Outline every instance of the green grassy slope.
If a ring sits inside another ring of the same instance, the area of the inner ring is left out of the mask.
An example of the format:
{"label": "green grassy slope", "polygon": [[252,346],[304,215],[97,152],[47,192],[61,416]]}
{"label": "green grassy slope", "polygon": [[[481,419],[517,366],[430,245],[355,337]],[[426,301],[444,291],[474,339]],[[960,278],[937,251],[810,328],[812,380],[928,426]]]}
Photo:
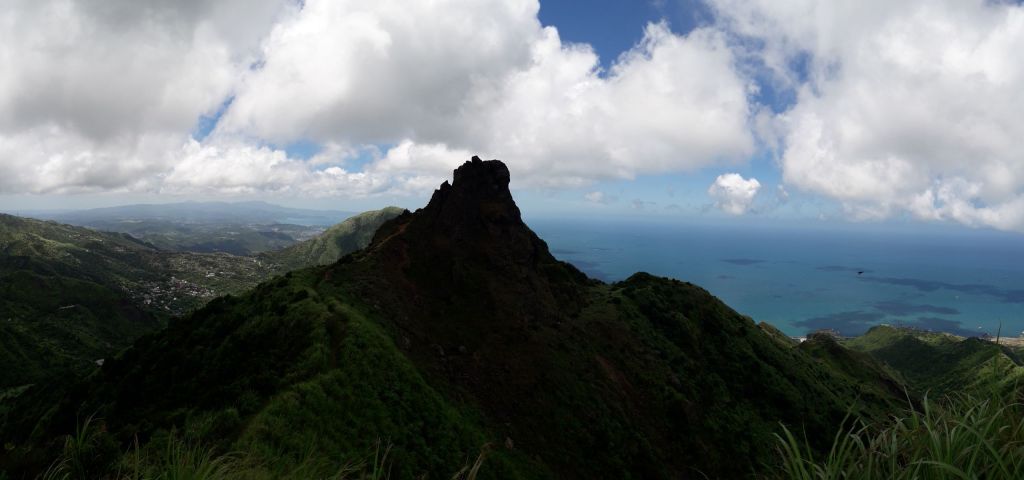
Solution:
{"label": "green grassy slope", "polygon": [[[454,183],[441,185],[426,208],[394,218],[378,231],[369,247],[328,266],[314,267],[274,279],[241,296],[218,299],[160,333],[145,337],[106,365],[90,381],[67,388],[30,388],[13,401],[0,429],[12,446],[0,455],[0,466],[15,475],[37,469],[57,454],[60,434],[72,432],[80,419],[96,413],[111,444],[129,445],[135,437],[146,446],[173,429],[194,432],[222,451],[241,451],[283,471],[311,458],[328,467],[366,458],[378,439],[391,443],[395,478],[447,478],[488,444],[493,451],[480,478],[743,478],[774,462],[773,435],[781,423],[806,434],[812,445],[825,445],[849,410],[870,418],[881,417],[898,398],[884,395],[892,381],[881,369],[868,375],[838,373],[815,356],[779,340],[696,285],[640,273],[611,286],[587,278],[575,268],[552,257],[545,243],[524,225],[508,191],[508,171],[501,163],[473,161],[456,170]],[[877,397],[857,395],[875,380]]]}
{"label": "green grassy slope", "polygon": [[272,258],[162,251],[131,236],[0,214],[0,389],[33,383],[71,371],[81,376],[95,368],[96,360],[107,358],[140,336],[160,328],[168,318],[186,313],[223,294],[243,291],[270,277],[288,270],[317,264],[366,246],[379,224],[401,212],[393,208],[361,214],[330,229],[323,237],[319,237]]}
{"label": "green grassy slope", "polygon": [[934,396],[961,391],[971,391],[985,394],[992,391],[1005,391],[1024,383],[1024,364],[1013,350],[986,340],[975,338],[961,338],[950,335],[884,326],[871,328],[865,335],[845,342],[852,349],[867,352],[901,373],[912,387],[922,393],[928,391]]}
{"label": "green grassy slope", "polygon": [[857,398],[869,405],[886,405],[885,410],[890,413],[900,411],[910,406],[916,405],[918,396],[908,390],[907,382],[899,372],[866,353],[848,348],[842,345],[831,336],[826,334],[812,334],[796,348],[819,361],[832,373],[844,378],[853,389],[842,394],[850,398]]}
{"label": "green grassy slope", "polygon": [[[298,272],[262,286],[246,296],[219,300],[156,336],[147,337],[102,368],[101,375],[56,408],[8,421],[5,431],[18,447],[6,464],[51,458],[54,451],[18,449],[47,443],[28,434],[38,426],[29,418],[43,417],[43,425],[68,427],[97,411],[116,441],[146,440],[175,426],[211,441],[222,451],[245,451],[285,472],[314,454],[319,462],[335,467],[365,458],[380,438],[392,444],[393,468],[399,479],[428,472],[432,478],[448,476],[487,443],[498,445],[481,478],[523,477],[620,478],[636,475],[667,478],[697,474],[744,476],[771,459],[771,436],[781,421],[821,440],[840,421],[863,384],[835,374],[796,348],[781,348],[755,325],[695,286],[641,274],[619,284],[589,286],[587,306],[561,326],[542,326],[494,358],[504,340],[419,361],[401,337],[395,339],[373,307],[346,295],[349,284],[323,281],[327,268]],[[489,379],[477,378],[457,365],[478,355],[489,360],[482,367],[506,371]],[[893,399],[862,398],[853,409],[876,418]],[[435,370],[440,362],[455,375],[446,378]]]}
{"label": "green grassy slope", "polygon": [[[49,435],[33,438],[33,430],[40,426],[73,425],[94,412],[104,419],[106,431],[122,443],[138,436],[145,444],[173,427],[204,439],[221,451],[248,451],[276,471],[287,471],[308,460],[310,451],[329,470],[364,460],[375,448],[378,440],[392,444],[392,473],[403,479],[422,472],[446,479],[487,442],[473,412],[453,406],[431,387],[379,326],[339,298],[322,297],[314,288],[321,271],[308,269],[264,284],[245,296],[219,299],[187,318],[174,321],[164,333],[139,339],[135,346],[108,362],[95,378],[69,391],[31,389],[22,396],[17,415],[6,418],[4,436],[14,441],[15,449],[8,454],[5,467],[17,472],[22,463],[46,462],[61,443],[48,444]],[[39,398],[65,397],[57,405],[40,403]],[[99,463],[107,467],[118,460],[117,451]]]}
{"label": "green grassy slope", "polygon": [[0,375],[0,389],[62,377],[67,373],[82,376],[94,369],[98,360],[106,358],[124,348],[141,335],[161,328],[170,317],[183,314],[222,294],[249,288],[270,275],[274,270],[254,259],[220,254],[201,254],[165,252],[125,234],[103,232],[45,221],[0,215]]}
{"label": "green grassy slope", "polygon": [[69,371],[82,374],[96,367],[94,362],[125,347],[141,334],[156,330],[164,318],[131,301],[126,290],[131,285],[159,279],[144,267],[146,256],[152,254],[153,249],[130,238],[9,216],[0,215],[0,389],[41,381],[55,373]]}
{"label": "green grassy slope", "polygon": [[349,218],[329,228],[318,236],[283,249],[265,253],[261,257],[267,261],[277,264],[281,271],[289,271],[315,265],[326,265],[334,262],[347,254],[366,247],[371,241],[376,230],[384,223],[402,213],[405,210],[397,207],[387,207],[383,209],[365,212]]}
{"label": "green grassy slope", "polygon": [[[273,270],[256,259],[222,254],[203,254],[167,252],[125,234],[103,232],[46,221],[0,215],[0,258],[7,265],[6,272],[20,270],[47,277],[65,277],[101,285],[125,297],[144,310],[165,315],[179,315],[200,305],[216,296],[249,288],[270,275]],[[37,296],[48,294],[57,300],[68,291],[39,291]],[[22,297],[16,302],[9,302],[9,308],[16,308],[28,299]],[[32,298],[29,303],[50,300]]]}

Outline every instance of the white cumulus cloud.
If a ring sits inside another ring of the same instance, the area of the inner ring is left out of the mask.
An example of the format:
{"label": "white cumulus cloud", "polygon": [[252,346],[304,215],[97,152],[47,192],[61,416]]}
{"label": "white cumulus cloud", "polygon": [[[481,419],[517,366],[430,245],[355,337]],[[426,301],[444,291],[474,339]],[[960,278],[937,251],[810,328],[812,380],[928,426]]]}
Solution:
{"label": "white cumulus cloud", "polygon": [[[647,25],[642,42],[602,73],[599,59],[588,46],[563,44],[556,29],[539,25],[537,0],[406,2],[386,0],[340,2],[309,0],[301,11],[276,26],[262,46],[264,63],[244,76],[235,99],[218,128],[220,133],[255,136],[281,143],[305,139],[344,144],[386,143],[474,153],[508,161],[518,184],[550,186],[579,185],[603,178],[631,178],[638,174],[684,171],[721,163],[743,161],[755,148],[748,126],[750,85],[737,71],[732,51],[718,30],[700,29],[683,36],[672,34],[664,23]],[[450,155],[445,162],[413,167],[441,178],[464,159],[464,155]],[[389,170],[390,154],[374,169]]]}
{"label": "white cumulus cloud", "polygon": [[[601,179],[684,171],[744,161],[756,148],[749,128],[751,83],[738,72],[733,52],[721,31],[705,27],[680,36],[663,24],[647,25],[640,43],[605,70],[590,46],[562,43],[556,28],[540,25],[538,0],[441,0],[421,3],[396,0],[287,0],[163,1],[14,0],[0,12],[0,193],[123,191],[234,193],[271,192],[285,194],[322,189],[356,196],[430,188],[473,153],[509,162],[516,186],[579,186]],[[289,158],[283,149],[294,142],[314,142],[327,152],[310,159]],[[200,117],[213,115],[223,107],[223,115],[211,135],[198,141],[193,134]],[[355,154],[376,151],[373,160],[354,171],[349,164]]]}
{"label": "white cumulus cloud", "polygon": [[[200,115],[213,113],[229,95],[237,78],[253,59],[261,37],[283,6],[280,0],[206,2],[31,0],[11,0],[0,11],[0,192],[73,192],[147,188],[153,185],[153,175],[171,167],[177,151],[187,140]],[[246,11],[245,22],[238,21],[241,10]]]}
{"label": "white cumulus cloud", "polygon": [[727,173],[718,176],[708,189],[708,193],[715,201],[715,206],[727,213],[735,215],[741,215],[747,212],[752,204],[761,186],[760,182],[756,178],[744,179],[739,173]]}
{"label": "white cumulus cloud", "polygon": [[[1024,130],[1019,114],[1024,110],[1024,62],[1019,61],[1024,42],[1024,8],[1020,4],[979,0],[839,1],[798,0],[768,1],[712,0],[724,25],[741,35],[756,38],[763,47],[753,52],[778,73],[779,82],[796,88],[796,103],[776,118],[782,146],[780,162],[785,180],[791,186],[837,199],[855,217],[878,218],[906,211],[923,219],[952,220],[968,224],[1024,231],[1024,157],[1019,146]],[[791,66],[806,63],[806,76]]]}
{"label": "white cumulus cloud", "polygon": [[[602,180],[721,168],[746,162],[762,148],[774,152],[787,190],[836,200],[855,218],[878,218],[906,214],[923,219],[1024,231],[1024,158],[1018,145],[1024,136],[1024,61],[1024,5],[988,0],[709,0],[715,21],[680,35],[663,23],[647,24],[637,45],[604,66],[590,46],[563,42],[556,27],[540,24],[538,0],[439,0],[421,3],[396,0],[242,0],[169,2],[158,0],[9,0],[0,11],[0,193],[139,192],[364,196],[428,191],[472,154],[506,160],[513,172],[513,186],[580,187]],[[727,211],[747,212],[751,204],[716,181],[717,202]],[[291,158],[285,151],[294,142],[310,142],[323,148],[313,159]],[[765,106],[754,102],[764,90],[792,92],[792,104]],[[198,120],[224,111],[209,137],[194,134]]]}

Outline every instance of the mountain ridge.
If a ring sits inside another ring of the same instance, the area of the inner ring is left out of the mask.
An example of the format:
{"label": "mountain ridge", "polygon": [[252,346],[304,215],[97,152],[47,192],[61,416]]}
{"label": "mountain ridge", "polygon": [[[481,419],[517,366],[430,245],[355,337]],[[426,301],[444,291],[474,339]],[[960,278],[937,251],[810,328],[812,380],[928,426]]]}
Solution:
{"label": "mountain ridge", "polygon": [[508,188],[509,174],[504,163],[473,158],[455,170],[452,182],[440,185],[424,208],[397,216],[381,225],[369,246],[328,265],[289,272],[238,296],[222,297],[133,346],[105,364],[96,376],[57,396],[42,389],[26,391],[0,426],[0,434],[15,440],[15,449],[0,454],[0,468],[30,472],[51,457],[61,434],[74,431],[76,419],[98,414],[110,443],[124,445],[137,438],[146,447],[176,428],[201,436],[223,451],[251,452],[263,464],[289,471],[304,454],[326,463],[360,460],[378,438],[389,440],[395,475],[445,477],[487,443],[492,447],[481,478],[736,478],[749,476],[775,457],[770,446],[781,422],[807,434],[810,441],[824,446],[846,414],[881,417],[897,399],[881,387],[879,398],[854,400],[865,383],[859,376],[835,374],[823,361],[779,340],[702,289],[689,283],[638,273],[613,285],[597,281],[552,256],[545,243],[526,226]]}
{"label": "mountain ridge", "polygon": [[927,393],[933,397],[957,392],[984,395],[1005,394],[1019,388],[1024,381],[1024,364],[1018,351],[1009,347],[975,337],[964,338],[945,333],[931,332],[883,325],[874,327],[863,335],[846,341],[846,347],[871,355],[901,373],[907,380],[908,385],[919,394]]}
{"label": "mountain ridge", "polygon": [[259,257],[278,264],[281,272],[317,265],[325,265],[335,262],[346,254],[362,249],[370,244],[375,233],[384,222],[401,214],[406,209],[391,206],[354,215],[330,227],[315,237],[282,249],[261,253]]}

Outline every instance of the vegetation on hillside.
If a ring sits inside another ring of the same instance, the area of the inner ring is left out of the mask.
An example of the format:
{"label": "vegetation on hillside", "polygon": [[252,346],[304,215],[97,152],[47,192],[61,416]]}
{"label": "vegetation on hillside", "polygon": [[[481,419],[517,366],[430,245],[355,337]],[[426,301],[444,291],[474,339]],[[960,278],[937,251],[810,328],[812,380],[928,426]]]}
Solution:
{"label": "vegetation on hillside", "polygon": [[[907,378],[908,401],[902,409],[894,410],[889,418],[873,421],[853,414],[837,428],[829,449],[824,453],[805,442],[798,431],[785,427],[777,439],[780,463],[766,474],[766,478],[795,479],[956,479],[979,478],[1006,479],[1024,478],[1024,404],[1022,400],[1022,365],[1014,350],[985,339],[958,337],[950,334],[884,326],[873,327],[865,335],[844,341],[846,348],[823,335],[813,336],[800,346],[816,352],[824,346],[845,356],[870,355],[884,364],[894,378]],[[924,401],[913,402],[916,394],[924,394]]]}
{"label": "vegetation on hillside", "polygon": [[[90,478],[159,478],[179,466],[217,478],[333,477],[380,454],[380,438],[389,446],[385,471],[395,478],[448,478],[463,465],[472,465],[485,445],[490,454],[478,478],[745,478],[769,473],[798,478],[837,478],[827,472],[878,473],[880,460],[931,475],[933,458],[989,475],[1018,467],[996,460],[1018,449],[1010,421],[1019,416],[1014,405],[979,402],[937,406],[918,397],[930,386],[923,379],[941,365],[948,369],[938,387],[1005,388],[1000,369],[1004,360],[1018,365],[1011,351],[977,340],[956,341],[878,330],[846,347],[831,337],[816,335],[798,345],[770,326],[756,324],[696,285],[640,273],[612,285],[593,280],[550,254],[545,243],[524,224],[508,190],[508,171],[502,164],[475,159],[456,170],[453,184],[443,183],[425,208],[385,220],[367,247],[326,265],[301,269],[264,282],[246,293],[221,297],[153,334],[143,336],[84,381],[21,386],[0,393],[0,470],[18,479],[52,470]],[[291,252],[307,261],[337,255],[338,235]],[[967,444],[967,432],[990,441],[963,462],[956,456]],[[929,351],[931,365],[921,365],[895,348],[908,341],[918,351]],[[932,433],[958,438],[955,451],[926,447]],[[911,409],[904,419],[886,423],[900,409]],[[339,236],[359,230],[338,228]]]}
{"label": "vegetation on hillside", "polygon": [[[829,334],[811,334],[795,348],[817,360],[832,373],[843,378],[851,385],[857,386],[857,390],[852,395],[857,401],[870,405],[883,405],[887,413],[897,412],[906,407],[908,403],[916,406],[919,395],[908,395],[906,382],[901,372],[894,369],[868,354],[845,347]],[[861,418],[871,418],[871,416],[857,415]]]}
{"label": "vegetation on hillside", "polygon": [[[5,272],[26,271],[39,276],[69,278],[99,285],[124,297],[139,308],[157,315],[169,316],[182,314],[217,296],[251,287],[272,273],[271,268],[252,258],[220,254],[203,254],[166,252],[126,234],[103,232],[46,221],[0,215],[0,259],[5,265]],[[37,298],[20,298],[7,308],[31,308]],[[59,290],[39,291],[36,296],[47,294],[58,299],[67,292]],[[50,312],[45,311],[35,311],[34,318]]]}
{"label": "vegetation on hillside", "polygon": [[[975,397],[970,395],[954,395],[935,401],[926,399],[920,406],[910,406],[890,419],[872,422],[850,416],[840,425],[827,451],[813,448],[795,432],[784,426],[780,427],[775,444],[780,461],[765,466],[753,476],[765,479],[808,480],[845,479],[856,480],[929,478],[938,480],[972,478],[1014,479],[1024,477],[1024,406],[1008,396]],[[65,437],[60,454],[39,478],[44,479],[92,478],[97,461],[108,449],[112,458],[110,480],[185,478],[218,480],[239,479],[372,479],[405,478],[394,475],[391,447],[378,443],[363,461],[336,466],[311,456],[289,466],[271,465],[246,451],[221,452],[194,438],[186,438],[174,431],[162,435],[143,448],[136,442],[123,454],[115,453],[103,431],[102,421],[89,418],[72,434]],[[476,458],[445,478],[472,480],[489,467],[485,463],[489,448],[485,446]]]}
{"label": "vegetation on hillside", "polygon": [[[772,336],[697,286],[641,273],[611,286],[591,279],[549,254],[546,244],[524,225],[507,189],[508,173],[503,165],[475,160],[456,171],[454,184],[441,186],[425,209],[400,215],[381,226],[370,246],[331,265],[304,269],[264,283],[246,294],[218,299],[108,361],[92,379],[66,388],[31,387],[13,398],[0,430],[12,448],[0,454],[0,467],[16,475],[39,471],[61,452],[60,439],[91,414],[104,419],[104,436],[124,451],[137,440],[144,450],[173,431],[183,432],[220,452],[244,452],[261,464],[288,471],[310,461],[335,469],[366,458],[380,438],[392,444],[390,469],[397,478],[444,478],[476,457],[482,445],[494,446],[480,478],[615,478],[744,477],[776,459],[770,446],[781,422],[823,446],[849,410],[867,418],[882,418],[904,395],[885,397],[890,380],[880,368],[873,396],[863,395],[868,378],[834,371],[828,363]],[[118,454],[103,461],[108,472],[117,467]]]}
{"label": "vegetation on hillside", "polygon": [[129,299],[126,289],[150,281],[155,282],[160,280],[142,265],[154,249],[128,237],[0,215],[0,391],[46,379],[58,372],[83,372],[95,368],[96,361],[126,346],[141,334],[156,330],[165,318],[158,313],[147,310]]}
{"label": "vegetation on hillside", "polygon": [[[109,437],[105,435],[103,420],[89,417],[75,431],[64,438],[60,454],[37,478],[41,480],[68,480],[102,478],[108,480],[168,480],[172,479],[211,480],[306,480],[310,479],[331,480],[387,480],[393,478],[391,446],[377,442],[375,449],[365,459],[338,467],[325,464],[313,458],[306,458],[294,466],[285,469],[278,465],[268,465],[246,452],[223,452],[203,444],[200,439],[186,437],[175,430],[149,442],[144,448],[136,441],[123,454],[115,451]],[[475,480],[483,466],[488,453],[485,445],[477,457],[448,476],[453,480]],[[112,458],[109,465],[103,465],[107,458]],[[1,471],[0,478],[6,478]]]}
{"label": "vegetation on hillside", "polygon": [[948,334],[885,326],[876,326],[862,336],[847,341],[846,345],[852,349],[868,353],[900,373],[915,392],[935,397],[951,393],[966,393],[1011,392],[1024,383],[1024,363],[1013,349],[984,339],[958,337]]}
{"label": "vegetation on hillside", "polygon": [[130,205],[55,213],[39,212],[42,218],[101,231],[126,233],[167,251],[202,253],[223,253],[245,256],[287,247],[323,232],[323,226],[332,225],[351,215],[345,212],[308,210],[283,207],[261,202],[183,202],[158,205]]}
{"label": "vegetation on hillside", "polygon": [[0,395],[7,389],[71,375],[82,377],[134,340],[165,325],[168,319],[188,312],[221,295],[241,292],[272,276],[350,252],[366,245],[379,224],[397,213],[389,210],[366,213],[332,228],[327,236],[302,245],[327,245],[316,258],[288,253],[269,258],[165,251],[126,234],[102,232],[45,221],[0,215]]}
{"label": "vegetation on hillside", "polygon": [[261,257],[277,266],[279,271],[284,272],[316,265],[325,265],[335,262],[347,254],[361,249],[369,245],[376,231],[381,225],[402,213],[404,209],[397,207],[388,207],[381,209],[362,213],[351,217],[335,225],[313,238],[285,248],[264,253]]}
{"label": "vegetation on hillside", "polygon": [[926,399],[920,408],[910,408],[888,420],[872,422],[853,417],[838,428],[827,454],[821,454],[801,439],[798,432],[786,428],[779,436],[777,444],[782,464],[767,474],[767,478],[802,480],[824,480],[927,479],[944,480],[985,478],[992,479],[1024,479],[1024,406],[1018,397],[1000,392],[993,392],[989,395],[976,396],[964,394],[951,395],[937,402]]}

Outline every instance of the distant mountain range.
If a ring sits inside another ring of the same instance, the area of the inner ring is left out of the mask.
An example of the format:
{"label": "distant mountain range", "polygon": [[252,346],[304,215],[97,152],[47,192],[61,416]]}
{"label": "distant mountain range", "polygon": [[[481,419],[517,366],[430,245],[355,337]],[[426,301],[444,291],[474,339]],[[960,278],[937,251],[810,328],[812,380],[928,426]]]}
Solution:
{"label": "distant mountain range", "polygon": [[263,202],[182,202],[169,204],[145,204],[60,212],[30,212],[32,217],[105,231],[126,233],[143,240],[163,250],[206,253],[222,252],[237,255],[248,255],[283,248],[318,235],[327,227],[354,215],[349,212],[287,208]]}
{"label": "distant mountain range", "polygon": [[258,224],[265,225],[279,223],[326,227],[337,223],[352,215],[352,212],[332,211],[290,208],[259,201],[235,202],[205,202],[188,201],[168,204],[141,204],[48,213],[44,211],[31,212],[33,217],[60,221],[69,224],[86,226],[93,223],[128,221],[139,219],[180,223],[235,225]]}

